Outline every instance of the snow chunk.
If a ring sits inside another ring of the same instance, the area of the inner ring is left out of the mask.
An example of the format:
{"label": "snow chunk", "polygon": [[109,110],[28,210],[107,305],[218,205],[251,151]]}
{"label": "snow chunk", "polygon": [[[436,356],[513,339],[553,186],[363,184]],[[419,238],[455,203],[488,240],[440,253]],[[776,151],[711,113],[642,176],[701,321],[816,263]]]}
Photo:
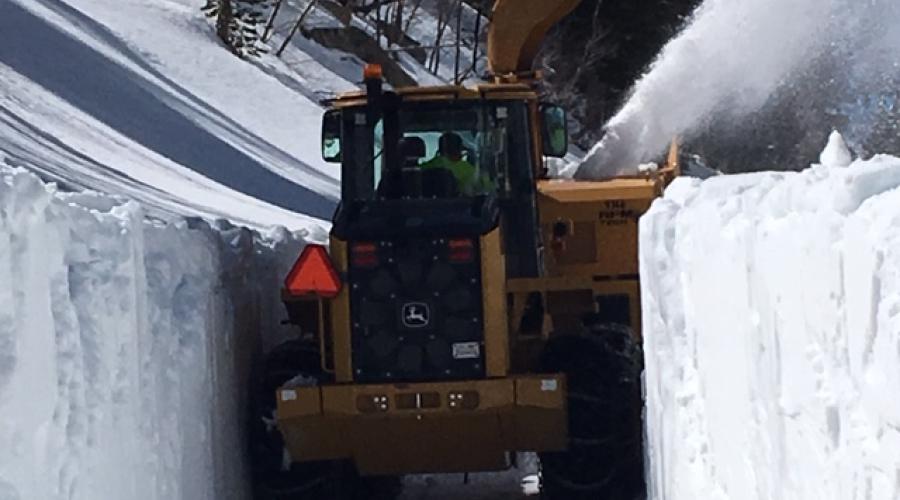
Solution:
{"label": "snow chunk", "polygon": [[659,169],[659,165],[655,163],[649,162],[651,163],[645,163],[638,166],[638,172],[641,174],[647,174],[657,172]]}
{"label": "snow chunk", "polygon": [[640,258],[644,333],[649,498],[753,500],[767,498],[850,500],[898,498],[900,489],[896,474],[900,467],[900,400],[884,396],[900,385],[900,158],[881,156],[838,169],[817,166],[800,173],[770,173],[677,180],[640,221]]}
{"label": "snow chunk", "polygon": [[819,160],[821,165],[834,168],[843,167],[848,167],[852,162],[851,154],[841,134],[834,130],[830,135],[827,145],[821,154]]}
{"label": "snow chunk", "polygon": [[307,376],[301,374],[289,380],[282,385],[283,388],[292,388],[313,387],[318,386],[319,382],[316,378]]}

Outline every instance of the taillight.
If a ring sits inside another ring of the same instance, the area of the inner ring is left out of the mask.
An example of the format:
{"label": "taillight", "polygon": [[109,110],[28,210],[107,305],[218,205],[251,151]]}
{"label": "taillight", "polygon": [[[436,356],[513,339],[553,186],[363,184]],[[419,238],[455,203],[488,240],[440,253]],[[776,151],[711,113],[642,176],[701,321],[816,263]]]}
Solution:
{"label": "taillight", "polygon": [[302,296],[314,294],[321,297],[332,298],[338,295],[341,289],[341,281],[329,258],[326,248],[321,245],[308,244],[304,249],[285,280],[285,289],[291,296]]}
{"label": "taillight", "polygon": [[470,239],[450,239],[448,242],[448,260],[451,262],[458,263],[471,262],[474,258],[475,251],[473,241]]}
{"label": "taillight", "polygon": [[379,264],[378,251],[377,245],[373,243],[355,243],[351,245],[350,254],[350,261],[352,266],[358,268],[368,268],[375,267]]}

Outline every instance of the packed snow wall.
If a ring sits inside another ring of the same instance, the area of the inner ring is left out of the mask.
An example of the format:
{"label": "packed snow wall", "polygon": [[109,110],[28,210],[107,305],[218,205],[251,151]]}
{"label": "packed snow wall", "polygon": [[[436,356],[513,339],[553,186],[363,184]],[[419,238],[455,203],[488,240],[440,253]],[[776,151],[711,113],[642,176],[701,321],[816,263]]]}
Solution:
{"label": "packed snow wall", "polygon": [[268,242],[249,231],[220,223],[216,229],[199,220],[166,223],[147,221],[138,204],[90,193],[61,193],[25,171],[0,167],[0,500],[209,499],[239,499],[248,498],[243,432],[249,373],[263,333],[275,333],[278,282],[285,265],[297,251],[301,243],[287,232],[273,232]]}
{"label": "packed snow wall", "polygon": [[812,500],[900,499],[900,188],[900,158],[883,156],[842,167],[817,165],[801,173],[769,173],[676,181],[641,221],[641,264],[646,365],[648,480],[652,499]]}

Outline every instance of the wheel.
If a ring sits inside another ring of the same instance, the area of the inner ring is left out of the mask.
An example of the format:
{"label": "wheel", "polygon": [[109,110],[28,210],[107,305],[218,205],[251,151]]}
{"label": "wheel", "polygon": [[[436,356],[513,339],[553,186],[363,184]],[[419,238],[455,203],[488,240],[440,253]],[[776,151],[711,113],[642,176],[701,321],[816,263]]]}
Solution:
{"label": "wheel", "polygon": [[361,478],[350,461],[333,461],[293,463],[286,452],[283,439],[275,424],[276,392],[284,383],[301,376],[311,383],[325,383],[331,380],[321,369],[318,345],[305,341],[289,341],[274,348],[265,358],[255,392],[250,432],[252,469],[255,486],[255,500],[391,500],[399,496],[401,485],[399,478],[385,477]]}
{"label": "wheel", "polygon": [[541,370],[548,373],[563,373],[567,375],[569,444],[567,451],[540,453],[543,498],[550,500],[631,500],[644,498],[641,382],[642,356],[629,328],[619,325],[601,324],[590,326],[585,334],[559,335],[550,339],[541,357]]}
{"label": "wheel", "polygon": [[316,345],[302,341],[289,341],[274,348],[265,358],[254,393],[250,430],[252,466],[256,500],[298,500],[322,498],[334,471],[330,463],[292,464],[286,453],[282,437],[275,424],[276,390],[286,382],[300,375],[324,382]]}

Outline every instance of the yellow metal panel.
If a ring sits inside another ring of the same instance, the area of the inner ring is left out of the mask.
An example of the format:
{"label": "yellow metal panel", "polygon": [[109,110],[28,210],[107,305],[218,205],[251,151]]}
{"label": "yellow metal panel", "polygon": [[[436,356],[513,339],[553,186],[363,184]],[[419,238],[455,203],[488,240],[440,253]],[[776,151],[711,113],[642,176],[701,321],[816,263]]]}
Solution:
{"label": "yellow metal panel", "polygon": [[634,215],[626,218],[622,218],[600,221],[595,225],[596,257],[597,268],[594,272],[595,275],[609,276],[624,275],[637,275],[639,271],[638,256],[638,216]]}
{"label": "yellow metal panel", "polygon": [[322,413],[321,394],[318,387],[303,387],[299,388],[282,388],[278,390],[277,397],[277,410],[279,419],[285,419],[315,415],[319,415]]}
{"label": "yellow metal panel", "polygon": [[651,178],[619,178],[603,181],[579,181],[558,179],[538,181],[538,190],[541,195],[560,203],[571,202],[590,202],[604,200],[617,200],[644,199],[651,200],[657,197],[661,190],[661,184],[659,180]]}
{"label": "yellow metal panel", "polygon": [[577,6],[581,0],[499,0],[495,3],[488,35],[488,58],[491,71],[496,75],[532,71],[533,61],[548,30]]}
{"label": "yellow metal panel", "polygon": [[302,462],[345,459],[352,457],[352,442],[346,438],[351,422],[347,419],[328,419],[321,416],[309,416],[280,421],[280,429],[292,460],[296,462]]}
{"label": "yellow metal panel", "polygon": [[364,475],[394,475],[424,473],[442,473],[503,470],[508,467],[506,458],[507,444],[502,423],[495,412],[476,412],[467,414],[451,415],[423,414],[361,419],[355,423],[350,433],[354,441],[353,458],[360,473]]}
{"label": "yellow metal panel", "polygon": [[541,375],[523,376],[515,378],[516,402],[517,406],[529,406],[553,409],[564,408],[566,404],[566,393],[565,376],[561,374]]}
{"label": "yellow metal panel", "polygon": [[642,339],[642,324],[641,301],[640,284],[637,282],[630,281],[632,282],[624,282],[627,284],[622,293],[627,293],[632,299],[630,302],[630,315],[632,332],[639,340]]}
{"label": "yellow metal panel", "polygon": [[[333,339],[333,346],[335,377],[337,382],[351,382],[353,378],[352,367],[352,354],[351,331],[349,289],[345,282],[341,291],[337,297],[332,300],[330,310],[331,328]],[[348,268],[347,243],[332,236],[330,244],[330,254],[332,262],[340,275],[346,276]]]}
{"label": "yellow metal panel", "polygon": [[[497,410],[512,407],[515,401],[513,379],[501,378],[500,379],[404,384],[336,385],[322,387],[322,412],[327,415],[340,416],[360,415],[366,418],[379,418],[394,412],[405,413],[412,411],[416,413],[446,413],[449,409],[447,405],[447,393],[452,392],[474,391],[479,394],[478,410]],[[399,394],[420,393],[441,393],[441,405],[435,408],[404,410],[398,409],[396,404]],[[383,413],[364,414],[357,406],[358,398],[382,396],[387,398],[388,410]]]}
{"label": "yellow metal panel", "polygon": [[538,375],[516,378],[516,396],[517,410],[512,419],[515,439],[514,447],[518,450],[561,451],[565,449],[568,443],[567,405],[565,378],[561,375],[553,375],[543,376]]}
{"label": "yellow metal panel", "polygon": [[640,339],[641,333],[640,285],[638,279],[596,280],[588,274],[580,274],[572,273],[564,276],[558,276],[539,278],[530,278],[512,279],[507,282],[507,289],[510,293],[525,294],[532,292],[539,292],[544,294],[561,291],[591,290],[594,296],[605,295],[628,295],[630,299],[630,320],[634,334]]}
{"label": "yellow metal panel", "polygon": [[568,232],[562,239],[562,246],[550,245],[547,261],[547,270],[550,275],[572,275],[585,274],[595,277],[611,277],[638,275],[638,220],[649,208],[659,184],[653,180],[643,179],[622,179],[613,181],[597,183],[547,183],[539,198],[542,234],[546,242],[553,241],[554,226],[561,222],[567,225]]}
{"label": "yellow metal panel", "polygon": [[480,246],[482,259],[481,263],[483,298],[485,340],[486,372],[488,377],[505,377],[509,371],[509,335],[508,318],[506,308],[506,286],[505,259],[501,251],[500,229],[496,229],[481,238]]}
{"label": "yellow metal panel", "polygon": [[[352,458],[364,475],[497,470],[506,467],[505,454],[509,451],[547,451],[564,449],[566,439],[566,405],[564,376],[558,375],[530,375],[498,379],[406,384],[336,385],[296,389],[296,394],[290,393],[279,402],[278,423],[292,458],[299,462]],[[399,396],[412,393],[436,393],[443,404],[436,408],[421,409],[397,408]],[[390,403],[386,410],[366,413],[357,410],[359,398],[385,396]],[[450,407],[450,395],[470,392],[479,394],[479,405],[470,408]]]}
{"label": "yellow metal panel", "polygon": [[357,396],[360,394],[381,395],[381,392],[371,392],[366,389],[366,386],[354,385],[337,385],[335,386],[328,386],[322,389],[322,403],[323,413],[330,415],[355,415],[360,413],[357,408]]}

